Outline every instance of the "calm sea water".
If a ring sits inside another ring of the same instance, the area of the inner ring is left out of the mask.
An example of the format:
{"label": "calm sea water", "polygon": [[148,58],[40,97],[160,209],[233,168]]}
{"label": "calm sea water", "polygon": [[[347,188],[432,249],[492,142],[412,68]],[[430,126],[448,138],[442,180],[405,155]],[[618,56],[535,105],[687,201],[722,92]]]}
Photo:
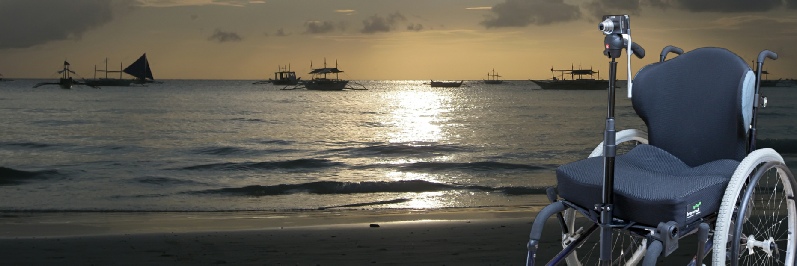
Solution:
{"label": "calm sea water", "polygon": [[[602,139],[606,105],[606,91],[543,91],[529,81],[510,81],[498,86],[473,81],[460,88],[432,88],[423,81],[358,81],[369,90],[333,92],[280,90],[281,86],[253,85],[251,81],[170,80],[149,86],[94,89],[79,86],[69,91],[51,87],[31,88],[38,80],[17,80],[0,84],[0,210],[71,211],[178,211],[297,210],[325,208],[429,208],[533,205],[541,202],[545,187],[555,185],[554,168],[560,164],[584,158]],[[764,88],[771,106],[761,111],[759,125],[762,146],[772,146],[785,155],[793,168],[797,163],[797,88]],[[645,128],[620,91],[617,112],[618,128]]]}

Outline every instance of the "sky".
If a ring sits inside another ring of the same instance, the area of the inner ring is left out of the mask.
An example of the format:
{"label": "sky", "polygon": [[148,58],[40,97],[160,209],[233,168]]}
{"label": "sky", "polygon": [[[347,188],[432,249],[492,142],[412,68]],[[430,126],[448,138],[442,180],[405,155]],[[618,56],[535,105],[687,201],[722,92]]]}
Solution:
{"label": "sky", "polygon": [[[729,48],[750,63],[763,48],[775,51],[781,57],[776,61],[767,61],[764,69],[771,73],[768,79],[797,78],[797,0],[410,0],[0,0],[0,74],[8,78],[55,78],[65,59],[80,78],[92,78],[96,69],[125,67],[146,52],[156,79],[268,79],[281,66],[288,65],[306,80],[311,67],[335,66],[344,71],[342,78],[357,80],[429,79],[466,80],[486,79],[488,72],[495,70],[504,80],[551,79],[551,68],[590,68],[599,71],[602,79],[608,74],[608,59],[603,56],[603,34],[596,28],[603,14],[630,14],[632,39],[647,50],[647,58],[632,61],[634,71],[657,60],[663,46],[674,45],[687,50],[709,46]],[[625,65],[621,63],[618,78],[625,79]]]}

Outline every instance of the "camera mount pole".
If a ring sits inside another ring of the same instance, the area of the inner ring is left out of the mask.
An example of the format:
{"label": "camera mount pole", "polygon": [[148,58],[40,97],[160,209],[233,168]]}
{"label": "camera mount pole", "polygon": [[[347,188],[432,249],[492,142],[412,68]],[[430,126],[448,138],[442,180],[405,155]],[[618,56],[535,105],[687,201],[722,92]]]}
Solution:
{"label": "camera mount pole", "polygon": [[626,48],[625,40],[621,34],[607,34],[604,39],[604,54],[610,58],[609,69],[608,104],[604,136],[604,174],[602,200],[601,205],[596,206],[596,210],[600,212],[600,225],[601,229],[600,242],[600,265],[610,265],[612,260],[612,221],[614,190],[614,180],[616,149],[615,108],[616,73],[617,65],[616,58],[620,57],[624,48]]}

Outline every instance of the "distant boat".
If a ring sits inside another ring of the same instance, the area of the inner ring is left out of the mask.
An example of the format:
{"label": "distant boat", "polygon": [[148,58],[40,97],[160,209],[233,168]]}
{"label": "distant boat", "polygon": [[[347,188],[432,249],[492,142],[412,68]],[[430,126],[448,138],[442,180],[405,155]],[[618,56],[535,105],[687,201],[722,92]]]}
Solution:
{"label": "distant boat", "polygon": [[[548,80],[531,80],[545,90],[604,90],[608,88],[609,84],[608,80],[601,80],[592,78],[594,74],[598,74],[599,79],[599,72],[594,71],[591,69],[575,69],[572,65],[570,70],[565,69],[559,70],[551,68],[551,71],[553,75],[552,79]],[[555,72],[559,72],[560,76],[558,79]],[[570,75],[570,79],[566,79],[566,75]]]}
{"label": "distant boat", "polygon": [[[326,65],[326,59],[325,59],[323,68],[314,69],[308,73],[312,76],[311,80],[304,82],[305,88],[309,90],[322,90],[327,91],[340,90],[344,90],[349,81],[339,79],[338,74],[344,71],[339,70],[337,66],[337,60],[336,63],[336,67],[332,68],[328,68]],[[335,74],[335,79],[328,78],[328,74]],[[311,70],[312,68],[312,62],[311,64]]]}
{"label": "distant boat", "polygon": [[430,83],[431,87],[460,87],[463,83],[465,81],[436,81],[432,80]]}
{"label": "distant boat", "polygon": [[7,81],[12,81],[12,79],[8,79],[4,78],[2,74],[0,74],[0,82]]}
{"label": "distant boat", "polygon": [[[103,70],[97,70],[95,65],[95,78],[90,80],[85,81],[88,86],[129,86],[132,84],[142,84],[155,82],[147,59],[146,54],[144,54],[125,69],[121,69],[122,66],[120,62],[120,71],[111,71],[107,69],[107,58],[106,61],[106,68]],[[107,73],[119,73],[119,79],[108,78]],[[105,78],[96,78],[96,72],[105,72]],[[134,79],[122,79],[122,72],[134,77]]]}
{"label": "distant boat", "polygon": [[32,87],[35,88],[46,85],[59,85],[63,89],[71,89],[75,85],[85,85],[92,86],[87,84],[77,81],[72,78],[70,74],[76,74],[74,71],[70,70],[70,63],[64,61],[62,70],[57,72],[62,75],[58,82],[46,82],[38,83]]}
{"label": "distant boat", "polygon": [[775,80],[770,80],[765,77],[769,74],[767,70],[763,70],[761,74],[765,76],[764,77],[760,82],[760,86],[763,87],[789,87],[792,85],[787,82],[781,79]]}
{"label": "distant boat", "polygon": [[492,74],[490,73],[487,74],[488,78],[485,80],[484,81],[485,84],[499,84],[503,83],[503,80],[497,79],[502,76],[496,74],[494,68],[492,71]]}
{"label": "distant boat", "polygon": [[297,78],[296,73],[290,70],[290,64],[286,67],[278,67],[278,71],[274,73],[274,79],[270,79],[269,82],[275,85],[297,85],[301,78]]}

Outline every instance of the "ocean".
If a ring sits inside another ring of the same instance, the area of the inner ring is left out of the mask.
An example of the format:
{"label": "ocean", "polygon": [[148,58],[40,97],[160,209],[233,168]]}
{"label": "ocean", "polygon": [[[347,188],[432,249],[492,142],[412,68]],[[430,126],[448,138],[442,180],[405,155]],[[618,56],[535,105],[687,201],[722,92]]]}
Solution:
{"label": "ocean", "polygon": [[[31,87],[42,80],[17,80],[0,83],[0,211],[220,211],[350,209],[421,209],[525,206],[545,203],[544,188],[555,185],[555,167],[586,157],[602,139],[607,99],[606,91],[544,91],[530,81],[508,81],[497,86],[469,80],[461,88],[431,88],[425,80],[356,81],[369,90],[330,91],[280,90],[284,86],[256,85],[244,80],[170,80],[146,86],[90,88],[81,85],[66,91],[55,86]],[[773,147],[783,155],[793,170],[797,165],[797,87],[762,88],[762,94],[769,96],[769,106],[759,112],[759,147]],[[645,128],[621,90],[617,90],[617,129]]]}

